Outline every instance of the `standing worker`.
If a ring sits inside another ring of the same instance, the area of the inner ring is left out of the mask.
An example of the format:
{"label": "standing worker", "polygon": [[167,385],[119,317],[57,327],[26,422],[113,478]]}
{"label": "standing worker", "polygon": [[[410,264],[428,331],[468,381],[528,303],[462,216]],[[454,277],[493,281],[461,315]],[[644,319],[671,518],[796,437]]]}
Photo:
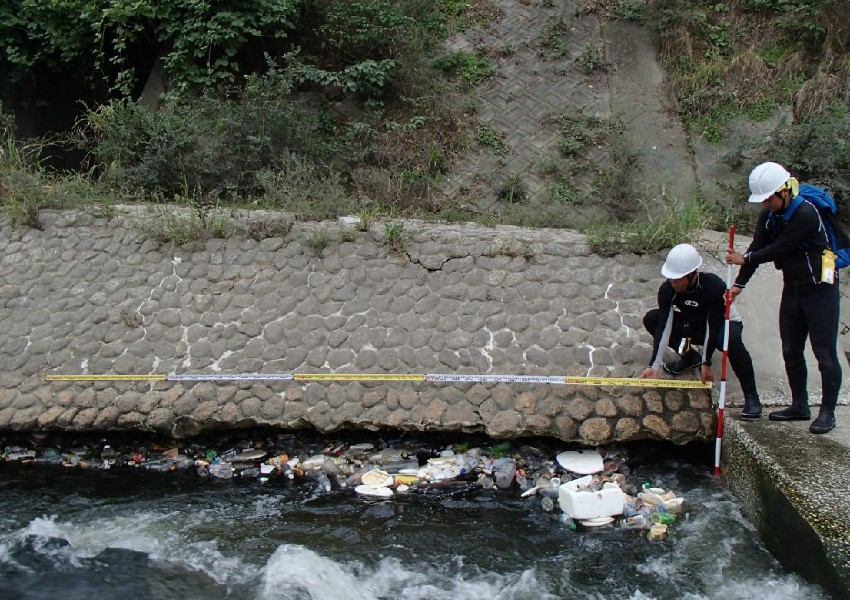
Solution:
{"label": "standing worker", "polygon": [[[691,368],[701,367],[700,378],[703,383],[715,379],[711,367],[711,359],[715,349],[723,347],[726,285],[716,274],[697,272],[703,261],[698,251],[691,244],[680,244],[671,249],[660,272],[667,279],[658,290],[658,307],[647,312],[643,319],[644,326],[653,337],[653,356],[650,366],[640,374],[641,378],[658,378],[664,352],[668,346],[676,350],[683,347],[679,361],[662,365],[667,372],[677,375]],[[752,359],[742,340],[743,324],[734,305],[730,309],[728,355],[730,363],[741,385],[745,402],[741,415],[745,419],[759,419],[762,409],[756,385]],[[703,346],[702,355],[691,347],[691,343]]]}
{"label": "standing worker", "polygon": [[835,411],[842,374],[836,348],[839,319],[839,303],[838,272],[823,273],[822,255],[829,243],[818,209],[807,200],[796,204],[789,217],[784,213],[799,194],[799,183],[784,167],[774,162],[766,162],[757,166],[749,175],[750,203],[762,203],[763,208],[758,217],[752,242],[744,254],[732,251],[727,252],[726,262],[741,266],[731,293],[735,298],[741,293],[759,265],[772,261],[783,274],[783,286],[779,310],[779,330],[784,361],[792,398],[791,407],[769,413],[769,419],[775,421],[807,420],[811,418],[807,386],[807,367],[804,355],[806,339],[810,339],[822,378],[822,399],[819,414],[809,428],[810,433],[823,434],[836,427]]}

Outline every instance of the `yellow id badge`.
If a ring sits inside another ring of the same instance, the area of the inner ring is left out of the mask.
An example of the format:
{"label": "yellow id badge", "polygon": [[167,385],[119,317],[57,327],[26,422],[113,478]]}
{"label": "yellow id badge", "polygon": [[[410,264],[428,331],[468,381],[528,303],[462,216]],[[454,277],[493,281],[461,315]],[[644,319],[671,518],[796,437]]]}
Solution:
{"label": "yellow id badge", "polygon": [[833,284],[835,275],[835,262],[836,256],[830,249],[826,248],[823,252],[822,257],[821,283]]}

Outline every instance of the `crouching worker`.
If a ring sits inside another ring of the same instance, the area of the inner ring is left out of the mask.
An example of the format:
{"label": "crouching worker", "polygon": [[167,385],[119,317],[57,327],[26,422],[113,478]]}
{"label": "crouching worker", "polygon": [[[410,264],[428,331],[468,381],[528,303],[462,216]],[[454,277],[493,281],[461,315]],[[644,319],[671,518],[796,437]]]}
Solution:
{"label": "crouching worker", "polygon": [[[668,346],[681,353],[678,361],[663,364],[664,370],[674,375],[699,367],[701,382],[713,381],[714,377],[711,367],[714,349],[722,349],[725,324],[725,300],[726,284],[715,274],[697,272],[703,261],[697,250],[691,244],[680,244],[671,249],[661,269],[661,274],[668,279],[660,286],[657,297],[658,307],[647,312],[643,320],[644,325],[653,338],[653,357],[650,366],[642,371],[640,378],[658,378],[663,356]],[[752,359],[742,340],[743,322],[733,304],[730,309],[728,356],[731,366],[741,385],[745,401],[742,413],[743,419],[759,419],[762,409],[756,385]],[[702,346],[702,354],[693,348],[690,344]]]}

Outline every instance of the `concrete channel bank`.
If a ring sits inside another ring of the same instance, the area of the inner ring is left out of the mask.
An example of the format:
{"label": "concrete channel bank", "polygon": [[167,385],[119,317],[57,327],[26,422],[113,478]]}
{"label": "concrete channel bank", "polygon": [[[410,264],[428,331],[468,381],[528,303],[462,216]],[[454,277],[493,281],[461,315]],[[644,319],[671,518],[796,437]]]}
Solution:
{"label": "concrete channel bank", "polygon": [[[44,230],[15,230],[0,220],[0,430],[149,431],[184,438],[215,429],[262,426],[330,430],[391,428],[424,431],[482,432],[497,438],[546,436],[590,446],[653,439],[682,443],[713,440],[716,428],[713,404],[718,392],[689,387],[669,388],[552,384],[545,376],[633,377],[648,363],[652,342],[641,326],[641,315],[655,303],[661,256],[599,257],[578,232],[403,221],[370,224],[365,230],[339,223],[297,223],[280,228],[286,235],[258,240],[240,236],[177,247],[152,241],[137,225],[154,217],[141,210],[121,209],[116,217],[101,219],[79,212],[43,213]],[[802,430],[798,454],[806,458],[824,443],[834,449],[819,467],[801,470],[804,461],[786,450],[788,435],[759,436],[776,426],[765,421],[744,426],[735,421],[741,391],[730,377],[724,472],[759,528],[783,537],[773,518],[797,519],[826,563],[827,581],[817,580],[831,590],[849,589],[847,474],[850,469],[845,418],[834,432],[816,439]],[[744,335],[756,360],[764,399],[773,405],[785,402],[778,343],[769,338],[776,303],[749,290],[751,305],[740,299],[747,324]],[[198,377],[174,381],[45,381],[45,375],[177,375]],[[406,375],[518,375],[517,381],[421,381]],[[709,234],[701,244],[708,271],[726,273],[718,259],[723,243]],[[346,378],[292,379],[288,375],[351,374],[398,375],[391,381]],[[805,492],[827,478],[816,512],[805,502],[813,493],[796,494],[796,476]],[[257,222],[286,218],[260,213],[235,216]],[[779,285],[765,272],[764,289]]]}

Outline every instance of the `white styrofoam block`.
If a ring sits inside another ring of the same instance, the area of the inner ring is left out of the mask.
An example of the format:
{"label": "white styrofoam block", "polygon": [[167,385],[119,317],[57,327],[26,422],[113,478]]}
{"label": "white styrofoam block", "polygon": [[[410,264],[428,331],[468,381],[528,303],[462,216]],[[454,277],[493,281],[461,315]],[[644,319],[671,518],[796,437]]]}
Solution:
{"label": "white styrofoam block", "polygon": [[589,485],[593,480],[593,475],[587,475],[587,476],[568,481],[559,486],[571,491],[576,491]]}
{"label": "white styrofoam block", "polygon": [[573,482],[568,482],[559,486],[559,504],[562,510],[575,520],[584,520],[619,515],[623,513],[625,495],[617,485],[606,483],[599,491],[592,491],[568,485]]}
{"label": "white styrofoam block", "polygon": [[603,471],[603,460],[601,455],[594,450],[578,450],[576,451],[565,451],[560,453],[556,456],[556,460],[562,467],[571,472],[584,475],[598,473]]}

